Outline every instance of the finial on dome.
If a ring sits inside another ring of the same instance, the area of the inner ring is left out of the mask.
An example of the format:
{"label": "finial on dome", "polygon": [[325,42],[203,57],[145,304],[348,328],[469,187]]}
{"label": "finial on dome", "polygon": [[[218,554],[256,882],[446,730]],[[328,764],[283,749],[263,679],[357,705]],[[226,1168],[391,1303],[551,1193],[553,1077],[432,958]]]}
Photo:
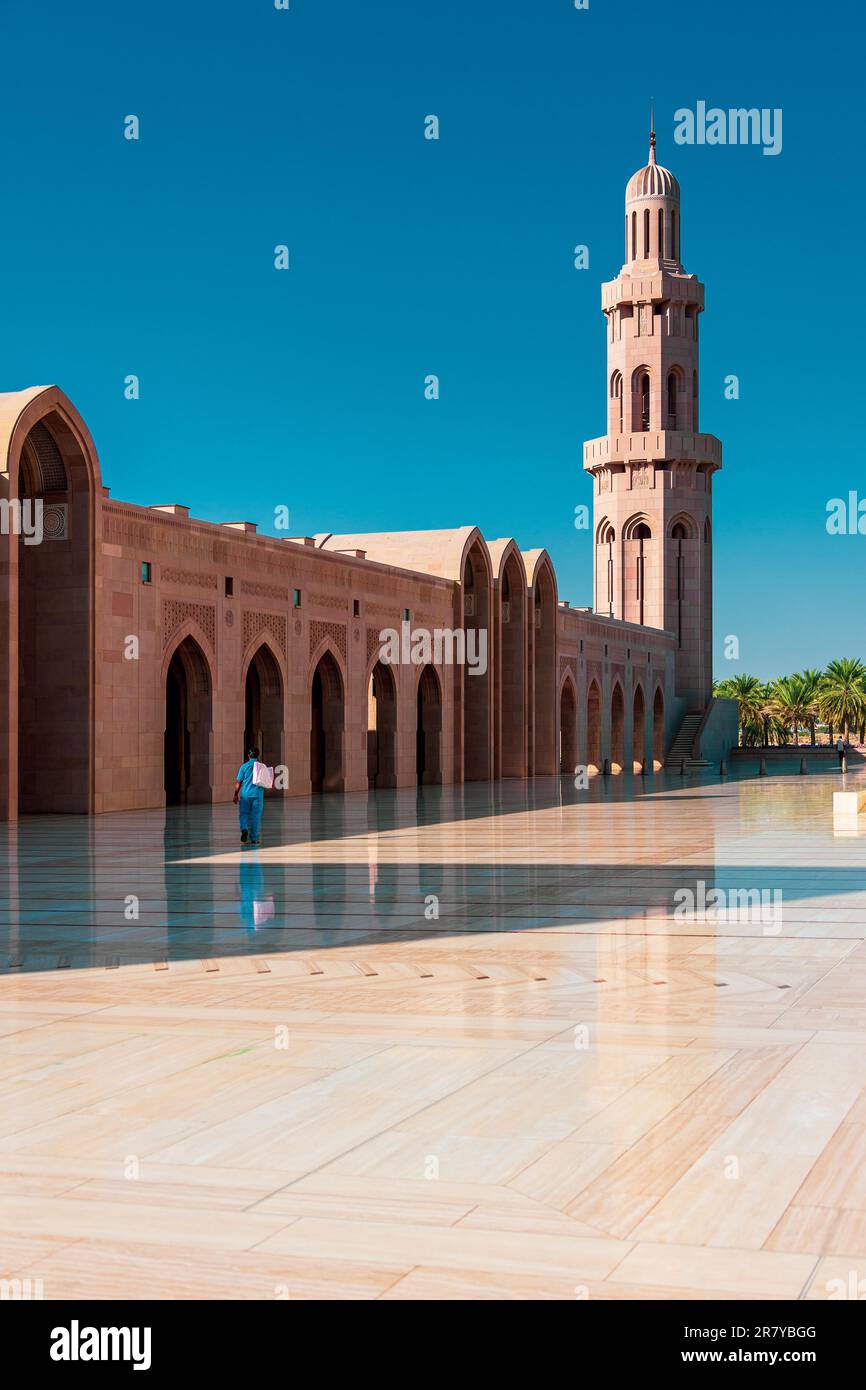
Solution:
{"label": "finial on dome", "polygon": [[656,159],[655,149],[656,143],[656,137],[654,127],[654,100],[651,98],[651,122],[650,137],[649,164],[656,164]]}

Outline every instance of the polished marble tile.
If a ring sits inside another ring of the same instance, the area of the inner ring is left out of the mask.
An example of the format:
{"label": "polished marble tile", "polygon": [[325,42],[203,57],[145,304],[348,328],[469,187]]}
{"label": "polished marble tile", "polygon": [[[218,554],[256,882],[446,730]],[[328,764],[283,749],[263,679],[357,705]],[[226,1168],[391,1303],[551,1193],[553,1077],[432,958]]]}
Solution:
{"label": "polished marble tile", "polygon": [[[28,818],[0,829],[0,1220],[0,1276],[42,1278],[46,1297],[311,1298],[570,1298],[831,1297],[839,1281],[866,1278],[866,835],[833,836],[830,776],[728,780],[702,776],[595,779],[587,793],[553,779],[268,803],[262,849],[240,851],[231,806],[84,818]],[[728,914],[682,913],[683,897],[716,888],[727,894]]]}

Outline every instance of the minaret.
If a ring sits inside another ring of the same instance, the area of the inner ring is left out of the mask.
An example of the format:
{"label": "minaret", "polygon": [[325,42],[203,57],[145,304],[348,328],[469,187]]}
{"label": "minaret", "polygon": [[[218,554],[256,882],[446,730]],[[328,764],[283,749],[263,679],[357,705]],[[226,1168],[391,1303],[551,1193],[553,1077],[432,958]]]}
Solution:
{"label": "minaret", "polygon": [[584,468],[593,475],[595,543],[594,608],[597,613],[674,632],[677,640],[676,693],[687,701],[687,710],[703,709],[712,694],[712,474],[721,467],[721,443],[714,436],[698,433],[698,325],[704,302],[704,286],[682,265],[680,191],[676,177],[656,162],[655,131],[651,130],[648,164],[633,175],[626,188],[625,263],[616,279],[602,286],[602,308],[607,320],[607,435],[584,444]]}

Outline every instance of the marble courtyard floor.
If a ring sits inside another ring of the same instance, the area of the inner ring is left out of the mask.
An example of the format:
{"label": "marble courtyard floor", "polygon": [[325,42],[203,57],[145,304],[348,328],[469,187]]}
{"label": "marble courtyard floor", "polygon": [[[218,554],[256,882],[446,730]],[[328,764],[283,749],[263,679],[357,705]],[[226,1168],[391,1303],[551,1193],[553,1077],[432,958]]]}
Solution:
{"label": "marble courtyard floor", "polygon": [[[232,806],[85,818],[30,818],[0,829],[0,1091],[0,1278],[42,1279],[45,1298],[825,1298],[866,1278],[866,815],[852,834],[833,830],[830,775],[725,781],[712,777],[596,780],[587,793],[554,779],[301,800],[267,806],[263,848],[240,851]],[[764,891],[770,911],[683,915],[684,889],[700,904],[711,889]]]}

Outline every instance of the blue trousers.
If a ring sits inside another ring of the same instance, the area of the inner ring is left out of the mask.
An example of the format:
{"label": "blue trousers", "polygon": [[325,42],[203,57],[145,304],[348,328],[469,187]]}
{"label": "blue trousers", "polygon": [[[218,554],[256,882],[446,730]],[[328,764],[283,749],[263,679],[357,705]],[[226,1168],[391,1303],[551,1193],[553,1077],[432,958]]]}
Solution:
{"label": "blue trousers", "polygon": [[250,797],[241,795],[238,802],[240,829],[248,831],[251,840],[258,841],[260,837],[260,830],[263,808],[263,794],[260,790],[257,795]]}

